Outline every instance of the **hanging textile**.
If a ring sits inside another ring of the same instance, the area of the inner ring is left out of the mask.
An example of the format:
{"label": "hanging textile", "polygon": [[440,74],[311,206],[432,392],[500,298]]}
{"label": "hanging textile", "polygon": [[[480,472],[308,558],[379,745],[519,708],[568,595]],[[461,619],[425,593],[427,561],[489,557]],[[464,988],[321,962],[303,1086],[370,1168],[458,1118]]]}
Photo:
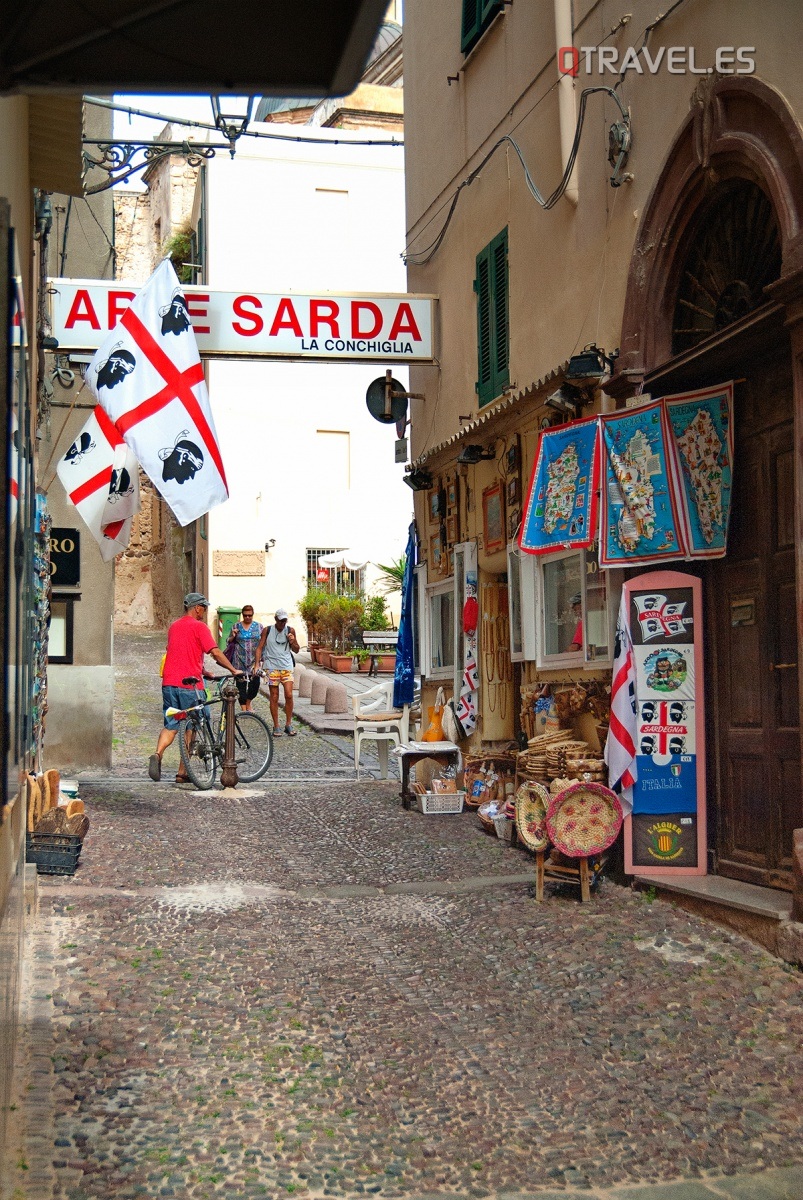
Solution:
{"label": "hanging textile", "polygon": [[714,388],[666,397],[663,401],[672,433],[672,445],[676,463],[676,474],[679,484],[681,518],[684,526],[684,539],[691,557],[715,558],[725,556],[731,501],[733,458],[733,383],[728,383]]}
{"label": "hanging textile", "polygon": [[657,400],[639,407],[601,417],[603,474],[599,548],[599,563],[602,568],[652,564],[686,558],[687,552],[680,509],[674,450],[671,445],[671,432],[663,400]]}
{"label": "hanging textile", "polygon": [[470,735],[476,727],[478,710],[477,699],[479,684],[479,673],[477,663],[477,635],[479,615],[478,594],[477,550],[476,541],[466,545],[464,556],[465,597],[463,613],[456,616],[462,622],[463,634],[463,676],[457,704],[455,709],[456,715],[466,737]]}
{"label": "hanging textile", "polygon": [[629,625],[626,593],[622,593],[617,622],[614,663],[612,680],[609,730],[605,745],[604,758],[609,770],[609,785],[619,794],[624,814],[628,815],[632,811],[633,797],[633,786],[638,777],[636,749],[637,721],[635,684],[636,680],[634,654]]}
{"label": "hanging textile", "polygon": [[597,532],[597,504],[599,469],[599,431],[597,418],[593,417],[541,432],[519,537],[519,545],[525,552],[539,554],[568,548],[581,549],[591,547]]}
{"label": "hanging textile", "polygon": [[416,543],[415,524],[413,521],[409,527],[402,587],[402,599],[395,662],[393,704],[396,709],[413,703],[415,684],[414,647],[413,627],[414,615],[414,600],[413,591]]}

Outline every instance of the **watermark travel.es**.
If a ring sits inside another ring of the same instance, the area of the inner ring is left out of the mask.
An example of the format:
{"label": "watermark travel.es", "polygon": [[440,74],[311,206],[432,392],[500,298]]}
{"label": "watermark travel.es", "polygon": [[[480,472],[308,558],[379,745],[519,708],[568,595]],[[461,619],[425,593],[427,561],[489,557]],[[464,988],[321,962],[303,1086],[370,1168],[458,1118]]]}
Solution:
{"label": "watermark travel.es", "polygon": [[721,74],[752,74],[755,70],[755,46],[734,47],[730,46],[718,47],[715,52],[713,65],[697,65],[695,47],[662,46],[652,52],[645,46],[639,48],[629,47],[623,52],[612,46],[565,46],[558,50],[558,68],[561,74],[578,77],[581,61],[588,76],[592,73],[622,75],[627,71],[655,74],[662,70],[672,74],[710,74],[715,71]]}

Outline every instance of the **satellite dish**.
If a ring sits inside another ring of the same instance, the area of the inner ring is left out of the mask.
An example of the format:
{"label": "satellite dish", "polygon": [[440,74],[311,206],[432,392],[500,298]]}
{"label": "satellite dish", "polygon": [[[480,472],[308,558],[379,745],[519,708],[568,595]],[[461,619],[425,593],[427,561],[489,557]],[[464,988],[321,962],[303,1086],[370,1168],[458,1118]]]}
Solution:
{"label": "satellite dish", "polygon": [[[393,378],[388,381],[384,376],[371,382],[368,387],[366,394],[366,401],[369,412],[378,421],[388,424],[399,422],[405,419],[407,411],[407,400],[406,391],[403,385]],[[386,385],[389,381],[391,391],[405,393],[399,398],[390,397],[389,405],[386,401]]]}

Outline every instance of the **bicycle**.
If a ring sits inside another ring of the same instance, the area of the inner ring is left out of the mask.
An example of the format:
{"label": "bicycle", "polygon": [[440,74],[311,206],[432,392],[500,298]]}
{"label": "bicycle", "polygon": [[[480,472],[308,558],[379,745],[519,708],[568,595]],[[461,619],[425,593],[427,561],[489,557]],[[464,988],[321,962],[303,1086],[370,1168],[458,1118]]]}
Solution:
{"label": "bicycle", "polygon": [[[208,699],[205,692],[201,693],[197,676],[182,680],[185,687],[196,686],[198,703],[185,709],[167,708],[167,715],[175,718],[183,725],[179,735],[181,760],[188,777],[200,790],[209,790],[215,782],[218,765],[223,763],[225,751],[226,712],[222,688],[228,681],[227,677],[217,682],[218,698]],[[235,712],[235,760],[237,767],[238,781],[246,783],[260,779],[270,766],[273,754],[273,735],[268,725],[258,714],[248,711]],[[209,708],[215,705],[221,706],[219,719],[213,724]]]}

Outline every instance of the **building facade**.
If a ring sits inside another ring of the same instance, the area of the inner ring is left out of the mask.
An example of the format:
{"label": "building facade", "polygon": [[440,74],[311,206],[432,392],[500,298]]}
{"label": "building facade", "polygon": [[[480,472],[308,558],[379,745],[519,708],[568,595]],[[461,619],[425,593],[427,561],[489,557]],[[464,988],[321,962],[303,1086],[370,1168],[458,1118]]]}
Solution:
{"label": "building facade", "polygon": [[[748,2],[676,5],[662,18],[641,0],[614,26],[607,6],[588,2],[515,5],[409,1],[405,15],[408,290],[438,294],[440,301],[440,363],[411,369],[411,391],[440,396],[437,410],[412,404],[412,464],[421,552],[421,640],[425,693],[441,681],[459,683],[463,666],[460,621],[468,561],[477,556],[480,608],[478,722],[471,747],[500,747],[522,734],[522,701],[543,688],[610,687],[618,591],[634,570],[598,570],[595,548],[580,554],[522,555],[516,543],[540,433],[570,421],[734,381],[734,481],[726,556],[676,565],[703,581],[709,871],[771,888],[793,888],[792,830],[802,824],[798,667],[802,617],[803,226],[803,90],[791,49],[803,16],[791,1],[760,12]],[[591,343],[606,353],[596,379],[567,392],[570,360]],[[574,594],[580,594],[585,633],[581,653],[571,650]],[[596,750],[595,720],[587,713],[574,726]]]}

